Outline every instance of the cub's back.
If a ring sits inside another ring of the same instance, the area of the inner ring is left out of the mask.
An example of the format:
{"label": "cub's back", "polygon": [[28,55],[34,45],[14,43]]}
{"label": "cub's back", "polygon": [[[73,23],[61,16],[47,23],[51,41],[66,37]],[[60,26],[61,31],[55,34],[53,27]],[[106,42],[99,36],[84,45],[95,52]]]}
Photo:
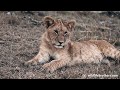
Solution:
{"label": "cub's back", "polygon": [[116,49],[118,48],[116,48],[111,44],[108,42],[104,40],[89,40],[91,41],[87,41],[94,44],[100,49],[104,56],[113,58],[120,59],[120,51],[118,50]]}
{"label": "cub's back", "polygon": [[115,49],[115,47],[111,44],[108,42],[104,40],[90,40],[86,42],[91,43],[92,43],[96,45],[97,45],[98,48],[102,51],[113,49]]}

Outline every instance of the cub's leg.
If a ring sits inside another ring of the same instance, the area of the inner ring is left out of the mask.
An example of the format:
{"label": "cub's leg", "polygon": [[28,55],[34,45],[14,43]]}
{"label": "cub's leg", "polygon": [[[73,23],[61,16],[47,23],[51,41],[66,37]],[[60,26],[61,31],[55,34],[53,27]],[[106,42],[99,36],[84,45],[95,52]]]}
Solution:
{"label": "cub's leg", "polygon": [[120,60],[120,51],[118,50],[116,50],[118,49],[114,47],[116,46],[114,46],[108,42],[104,40],[90,40],[89,42],[96,44],[101,51],[104,55],[106,57],[110,57],[116,60],[117,60],[118,64]]}
{"label": "cub's leg", "polygon": [[41,49],[37,55],[32,59],[24,63],[26,65],[31,64],[36,65],[38,62],[42,64],[43,63],[47,62],[49,59],[49,55],[48,51],[44,50]]}
{"label": "cub's leg", "polygon": [[67,59],[63,58],[65,59],[54,60],[50,62],[43,65],[42,67],[47,70],[47,71],[52,73],[53,72],[59,68],[60,68],[67,65],[68,64],[70,59]]}
{"label": "cub's leg", "polygon": [[104,50],[103,51],[103,52],[106,57],[110,57],[114,59],[115,59],[116,63],[119,63],[120,61],[120,51],[118,50],[114,47],[110,47]]}

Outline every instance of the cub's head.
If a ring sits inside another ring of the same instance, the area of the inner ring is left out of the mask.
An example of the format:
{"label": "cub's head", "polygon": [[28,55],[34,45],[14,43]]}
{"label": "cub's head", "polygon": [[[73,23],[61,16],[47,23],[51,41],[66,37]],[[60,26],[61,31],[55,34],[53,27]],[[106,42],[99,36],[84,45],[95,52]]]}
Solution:
{"label": "cub's head", "polygon": [[75,25],[75,21],[64,21],[61,19],[53,19],[53,18],[49,16],[45,16],[47,17],[44,17],[44,21],[46,26],[48,38],[54,47],[59,48],[64,48],[65,46],[66,45],[67,45],[70,40],[70,38],[71,34],[74,29]]}

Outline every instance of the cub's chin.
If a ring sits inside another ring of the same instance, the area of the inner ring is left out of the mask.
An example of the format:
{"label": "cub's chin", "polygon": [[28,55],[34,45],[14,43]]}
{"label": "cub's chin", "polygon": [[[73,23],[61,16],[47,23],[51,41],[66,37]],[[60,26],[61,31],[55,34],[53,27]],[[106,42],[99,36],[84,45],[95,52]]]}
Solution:
{"label": "cub's chin", "polygon": [[54,45],[55,48],[64,48],[64,46]]}

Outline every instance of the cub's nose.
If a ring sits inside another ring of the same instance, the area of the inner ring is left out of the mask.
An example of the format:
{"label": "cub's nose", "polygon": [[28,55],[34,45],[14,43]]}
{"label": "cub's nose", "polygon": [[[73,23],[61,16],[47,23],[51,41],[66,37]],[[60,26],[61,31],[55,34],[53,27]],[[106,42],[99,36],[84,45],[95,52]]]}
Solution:
{"label": "cub's nose", "polygon": [[60,46],[63,42],[64,41],[59,41]]}

